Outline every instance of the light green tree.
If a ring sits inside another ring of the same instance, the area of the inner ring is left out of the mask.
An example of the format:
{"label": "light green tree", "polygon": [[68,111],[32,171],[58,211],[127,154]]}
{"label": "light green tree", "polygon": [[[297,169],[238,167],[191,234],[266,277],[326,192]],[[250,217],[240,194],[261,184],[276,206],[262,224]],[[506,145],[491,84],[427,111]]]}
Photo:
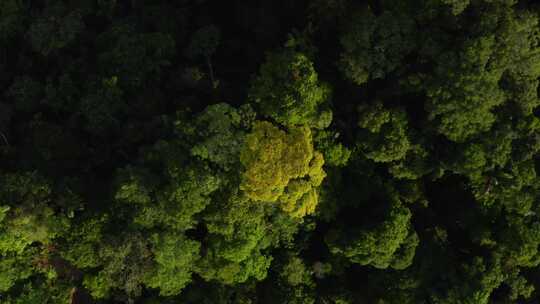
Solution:
{"label": "light green tree", "polygon": [[291,128],[289,132],[282,131],[268,122],[262,121],[255,124],[251,133],[247,135],[245,145],[241,152],[240,158],[245,170],[242,176],[240,187],[249,198],[256,202],[276,202],[280,208],[294,216],[301,217],[314,212],[318,201],[317,188],[325,177],[325,173],[322,168],[324,162],[323,155],[313,149],[312,137],[310,129],[306,127]]}

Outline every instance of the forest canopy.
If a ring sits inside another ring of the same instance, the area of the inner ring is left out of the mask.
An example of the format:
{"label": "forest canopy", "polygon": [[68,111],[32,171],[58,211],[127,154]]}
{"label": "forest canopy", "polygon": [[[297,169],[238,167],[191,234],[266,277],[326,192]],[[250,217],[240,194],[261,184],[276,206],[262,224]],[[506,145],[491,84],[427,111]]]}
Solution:
{"label": "forest canopy", "polygon": [[399,304],[449,304],[538,303],[540,296],[540,179],[535,172],[540,166],[540,4],[530,0],[277,0],[239,1],[179,0],[0,0],[0,304],[178,304]]}

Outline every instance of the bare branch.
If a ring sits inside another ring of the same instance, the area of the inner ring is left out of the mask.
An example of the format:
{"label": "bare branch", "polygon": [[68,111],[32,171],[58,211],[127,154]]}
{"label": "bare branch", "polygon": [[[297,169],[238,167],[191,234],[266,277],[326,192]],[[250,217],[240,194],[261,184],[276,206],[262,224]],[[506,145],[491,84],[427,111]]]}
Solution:
{"label": "bare branch", "polygon": [[7,137],[3,134],[5,133],[0,132],[0,136],[2,137],[4,141],[7,146],[10,146],[9,141],[8,143]]}

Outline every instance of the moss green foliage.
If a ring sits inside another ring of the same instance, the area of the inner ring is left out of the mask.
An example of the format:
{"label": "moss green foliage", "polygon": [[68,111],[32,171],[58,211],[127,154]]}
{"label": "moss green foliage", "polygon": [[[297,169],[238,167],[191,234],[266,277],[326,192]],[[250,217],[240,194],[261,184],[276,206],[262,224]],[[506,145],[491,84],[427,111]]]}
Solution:
{"label": "moss green foliage", "polygon": [[344,51],[341,55],[340,65],[341,69],[347,78],[359,85],[364,83],[371,79],[385,78],[389,74],[402,67],[401,62],[414,46],[414,22],[407,16],[395,11],[386,11],[377,16],[369,9],[359,9],[350,16],[348,16],[347,24],[345,33],[339,38]]}
{"label": "moss green foliage", "polygon": [[342,255],[353,263],[364,265],[370,265],[376,268],[386,268],[391,267],[397,269],[402,269],[407,268],[411,264],[418,241],[418,237],[411,226],[410,220],[412,215],[411,212],[398,201],[392,201],[383,222],[378,224],[370,229],[355,231],[334,230],[329,233],[326,240],[332,253],[338,255]]}
{"label": "moss green foliage", "polygon": [[0,0],[0,304],[140,303],[145,304],[364,304],[444,304],[537,303],[540,296],[540,93],[540,6],[533,0],[404,0],[222,1]]}
{"label": "moss green foliage", "polygon": [[406,155],[410,147],[410,142],[407,135],[407,122],[406,114],[401,110],[385,110],[380,102],[372,106],[360,107],[359,112],[359,127],[368,130],[361,133],[358,140],[360,148],[364,152],[366,157],[376,162],[389,162],[403,159]]}
{"label": "moss green foliage", "polygon": [[245,107],[238,110],[224,103],[220,103],[207,108],[205,112],[196,119],[195,126],[190,126],[190,132],[196,133],[203,140],[191,147],[191,155],[192,155],[220,166],[223,170],[228,171],[238,165],[238,156],[244,144],[244,140],[247,130],[255,118],[255,114],[250,107]]}
{"label": "moss green foliage", "polygon": [[269,54],[260,69],[259,73],[252,83],[249,92],[250,100],[259,106],[261,114],[273,119],[284,126],[307,125],[317,128],[325,128],[330,124],[332,117],[332,112],[324,108],[330,96],[330,88],[325,84],[320,82],[311,60],[305,55],[286,48],[285,50]]}

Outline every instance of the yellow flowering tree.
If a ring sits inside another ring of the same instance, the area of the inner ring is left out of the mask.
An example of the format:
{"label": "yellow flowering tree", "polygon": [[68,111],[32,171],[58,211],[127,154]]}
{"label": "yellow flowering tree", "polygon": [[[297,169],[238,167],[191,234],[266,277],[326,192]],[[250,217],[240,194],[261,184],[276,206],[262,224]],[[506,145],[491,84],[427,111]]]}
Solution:
{"label": "yellow flowering tree", "polygon": [[282,130],[266,121],[255,122],[252,132],[247,135],[244,147],[240,155],[240,159],[245,168],[240,186],[241,190],[252,200],[258,202],[273,202],[278,203],[280,208],[295,217],[301,217],[314,212],[318,201],[317,188],[325,177],[325,173],[322,168],[324,161],[322,154],[314,150],[312,140],[311,130],[306,126],[290,128],[288,132]]}

